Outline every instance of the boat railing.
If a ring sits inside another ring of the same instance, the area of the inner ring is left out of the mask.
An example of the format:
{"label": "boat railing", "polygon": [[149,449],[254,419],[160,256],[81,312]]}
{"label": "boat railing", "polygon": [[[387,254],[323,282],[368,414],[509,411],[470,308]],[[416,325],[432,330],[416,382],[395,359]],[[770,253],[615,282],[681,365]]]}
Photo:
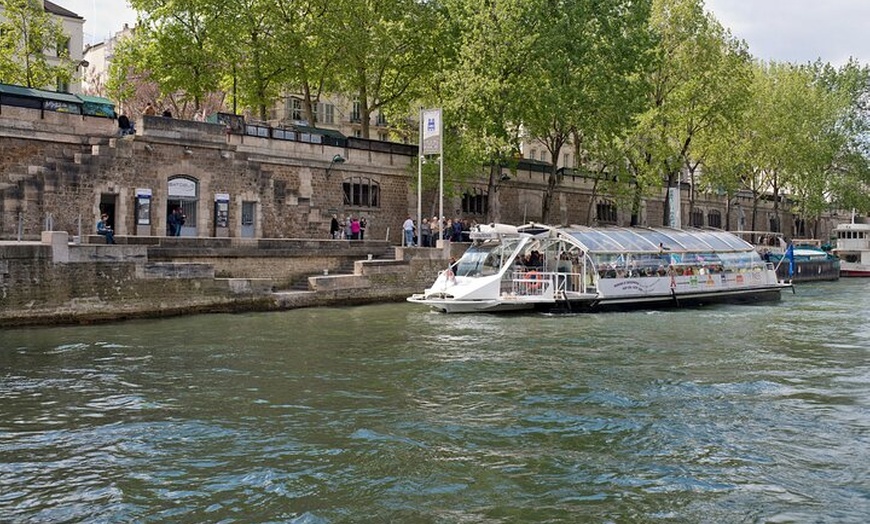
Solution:
{"label": "boat railing", "polygon": [[552,296],[569,292],[586,292],[583,275],[579,273],[557,272],[549,272],[533,270],[513,272],[508,283],[508,292],[518,296]]}

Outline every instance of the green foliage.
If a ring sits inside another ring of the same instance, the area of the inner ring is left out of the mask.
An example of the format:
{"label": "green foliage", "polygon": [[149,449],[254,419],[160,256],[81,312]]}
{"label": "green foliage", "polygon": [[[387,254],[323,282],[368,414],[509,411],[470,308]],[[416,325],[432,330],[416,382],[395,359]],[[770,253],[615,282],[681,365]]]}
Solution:
{"label": "green foliage", "polygon": [[[554,188],[560,182],[555,161],[571,146],[579,169],[596,174],[595,189],[637,210],[641,197],[676,183],[688,165],[700,190],[733,196],[739,189],[750,188],[757,197],[786,190],[795,213],[810,219],[833,205],[868,210],[868,124],[868,69],[853,62],[839,69],[826,65],[753,64],[746,48],[704,10],[702,0],[476,0],[188,0],[130,0],[143,17],[134,41],[119,47],[110,82],[111,91],[122,100],[152,85],[159,96],[199,102],[213,92],[223,90],[246,112],[266,120],[270,107],[288,90],[302,95],[306,119],[316,125],[314,107],[325,92],[357,101],[362,135],[368,138],[370,117],[379,112],[404,133],[416,133],[417,107],[443,107],[446,190],[455,194],[488,171],[490,203],[496,203],[500,172],[515,167],[523,142],[539,141],[554,159],[540,214],[548,221]],[[434,188],[439,175],[434,163],[425,165],[424,187]]]}
{"label": "green foliage", "polygon": [[[704,149],[695,146],[695,142],[704,140],[705,135],[712,137],[739,116],[748,97],[749,57],[744,44],[732,38],[714,18],[704,12],[700,0],[654,0],[650,23],[656,42],[654,61],[648,79],[647,108],[637,119],[635,128],[628,142],[627,156],[635,171],[638,186],[655,188],[674,185],[688,159],[698,160]],[[666,201],[664,217],[668,216],[670,203]]]}
{"label": "green foliage", "polygon": [[0,76],[4,83],[15,84],[35,88],[53,88],[60,83],[69,83],[78,65],[71,62],[67,47],[68,37],[64,34],[60,23],[49,15],[40,3],[32,0],[0,0],[3,16],[0,20]]}

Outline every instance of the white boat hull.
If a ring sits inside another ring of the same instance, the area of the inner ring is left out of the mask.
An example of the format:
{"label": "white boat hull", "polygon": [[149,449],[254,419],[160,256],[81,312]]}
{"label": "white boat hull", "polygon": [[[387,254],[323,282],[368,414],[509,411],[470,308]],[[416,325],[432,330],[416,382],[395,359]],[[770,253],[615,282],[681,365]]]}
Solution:
{"label": "white boat hull", "polygon": [[428,296],[424,294],[416,294],[408,298],[408,302],[428,306],[435,310],[447,313],[490,313],[520,311],[602,311],[670,307],[694,307],[707,304],[726,303],[759,303],[779,300],[783,289],[793,289],[792,283],[779,283],[772,286],[765,286],[691,291],[624,296],[607,296],[597,293],[567,293],[558,299],[539,297],[519,297],[507,295],[494,299],[466,300]]}
{"label": "white boat hull", "polygon": [[841,262],[840,269],[840,277],[870,277],[870,265],[855,263]]}
{"label": "white boat hull", "polygon": [[[764,262],[750,244],[724,233],[717,237],[707,232],[695,233],[708,236],[705,242],[681,237],[682,242],[692,245],[694,249],[677,252],[644,241],[643,235],[654,235],[655,240],[686,235],[682,232],[639,229],[633,238],[631,230],[610,230],[614,235],[621,234],[624,242],[644,246],[625,253],[599,248],[592,259],[576,234],[591,245],[597,246],[604,242],[595,234],[600,230],[573,230],[563,234],[554,229],[536,226],[527,233],[499,232],[496,237],[484,237],[479,244],[472,245],[462,258],[440,273],[434,283],[422,293],[412,295],[407,301],[447,313],[501,312],[533,310],[540,311],[600,311],[618,309],[695,306],[723,302],[748,303],[778,300],[782,289],[790,288],[791,284],[778,281],[773,265]],[[718,242],[719,252],[709,246]]]}

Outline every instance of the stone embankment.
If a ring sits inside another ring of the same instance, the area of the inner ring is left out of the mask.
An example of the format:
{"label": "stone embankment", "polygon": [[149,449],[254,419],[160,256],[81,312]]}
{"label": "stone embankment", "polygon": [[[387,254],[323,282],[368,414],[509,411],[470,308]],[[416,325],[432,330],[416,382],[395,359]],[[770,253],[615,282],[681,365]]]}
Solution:
{"label": "stone embankment", "polygon": [[399,248],[382,241],[344,241],[340,240],[138,237],[120,237],[116,245],[106,245],[101,237],[84,239],[86,243],[71,243],[67,232],[43,232],[41,242],[0,242],[0,327],[100,322],[201,313],[257,311],[269,311],[318,306],[338,306],[402,300],[430,284],[449,258],[465,246],[448,244],[438,249]]}

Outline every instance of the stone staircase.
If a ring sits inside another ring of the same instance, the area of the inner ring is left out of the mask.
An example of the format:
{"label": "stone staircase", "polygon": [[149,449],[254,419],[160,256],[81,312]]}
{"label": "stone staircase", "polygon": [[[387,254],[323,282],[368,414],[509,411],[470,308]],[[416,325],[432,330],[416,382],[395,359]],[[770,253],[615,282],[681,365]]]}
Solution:
{"label": "stone staircase", "polygon": [[[282,291],[299,292],[310,291],[309,281],[309,277],[317,276],[321,276],[321,273],[312,273],[303,276],[294,281],[290,286]],[[326,276],[333,275],[350,275],[354,274],[355,260],[347,259],[342,261],[337,269],[329,271]],[[379,252],[372,253],[371,260],[395,260],[395,247],[390,245]]]}

